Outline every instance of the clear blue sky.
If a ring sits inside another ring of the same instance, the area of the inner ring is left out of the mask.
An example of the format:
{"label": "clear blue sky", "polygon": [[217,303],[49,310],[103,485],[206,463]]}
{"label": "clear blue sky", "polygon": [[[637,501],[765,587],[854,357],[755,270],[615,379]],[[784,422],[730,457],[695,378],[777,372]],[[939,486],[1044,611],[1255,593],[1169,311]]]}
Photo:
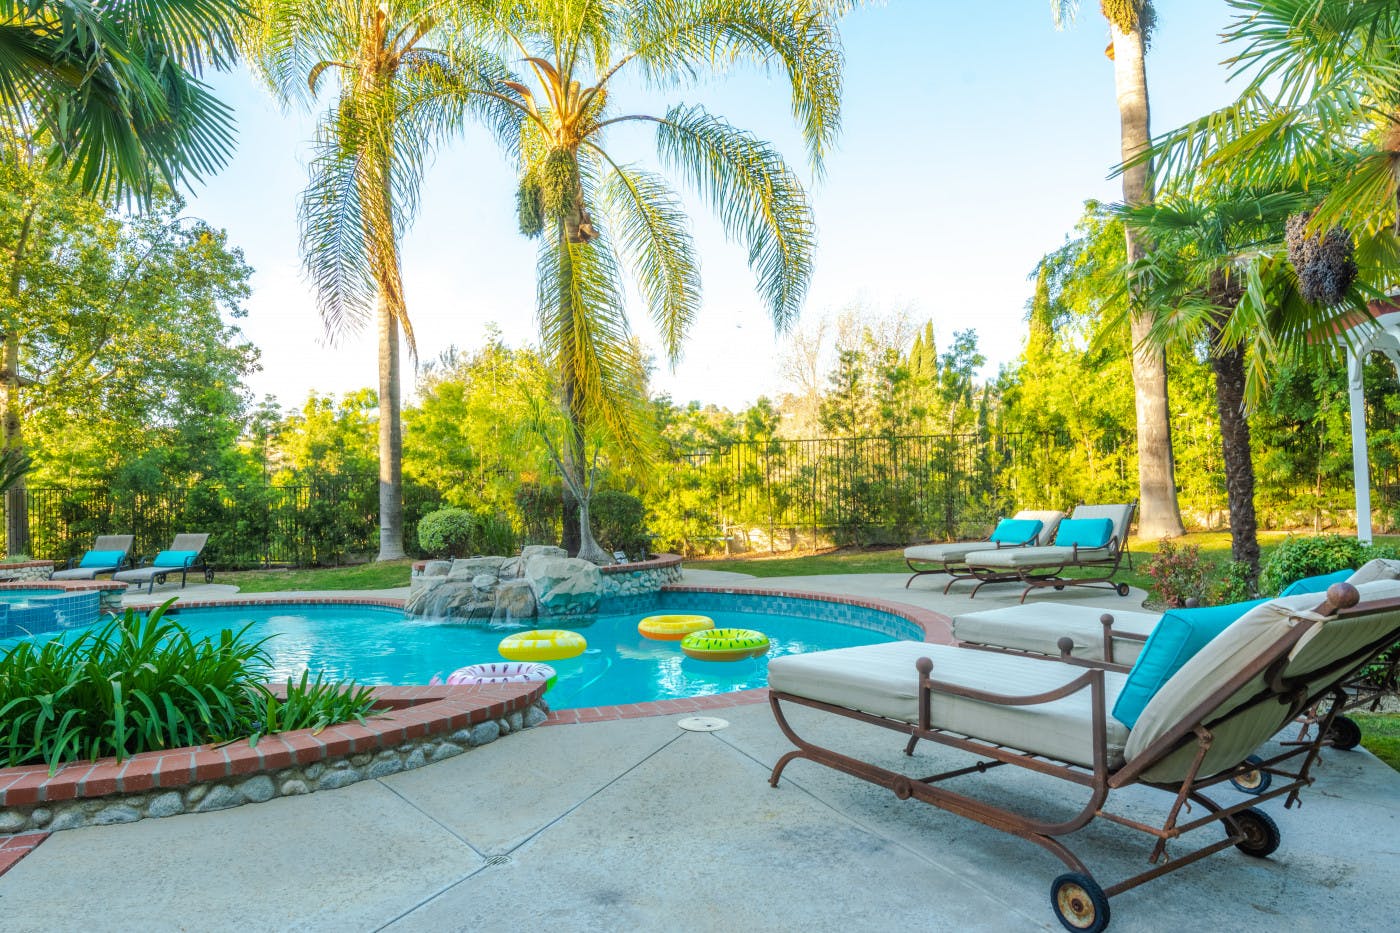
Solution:
{"label": "clear blue sky", "polygon": [[[1106,176],[1117,159],[1119,131],[1105,24],[1093,0],[1085,0],[1076,27],[1056,33],[1046,0],[1000,0],[994,3],[890,0],[886,6],[857,11],[843,25],[848,65],[842,137],[822,181],[811,189],[819,231],[816,272],[802,320],[814,319],[859,299],[876,310],[912,305],[919,320],[932,319],[941,343],[957,329],[976,328],[991,372],[1021,350],[1030,271],[1040,256],[1064,242],[1088,198],[1115,200],[1120,188]],[[229,167],[191,195],[189,212],[227,230],[256,271],[244,331],[263,350],[263,370],[250,381],[256,394],[274,393],[284,405],[299,405],[309,391],[344,392],[376,382],[372,332],[328,344],[300,268],[296,214],[313,120],[303,113],[285,114],[246,72],[215,77],[217,91],[237,109],[240,145]],[[482,132],[473,130],[439,155],[425,182],[422,210],[401,248],[407,295],[422,360],[432,359],[450,345],[472,349],[492,322],[517,346],[534,339],[534,245],[515,231],[513,173]],[[743,253],[696,202],[693,225],[702,261],[705,309],[678,368],[659,364],[654,387],[681,402],[693,399],[736,407],[783,388],[775,363],[781,344],[754,292]],[[1158,5],[1160,25],[1147,62],[1154,132],[1169,129],[1231,99],[1218,34],[1229,18],[1222,0],[1176,0]],[[752,70],[659,96],[628,85],[613,92],[618,110],[662,112],[669,101],[697,102],[778,144],[790,162],[806,171],[803,151],[789,115],[789,98],[782,79]],[[651,132],[627,130],[610,138],[610,148],[628,160],[655,162]],[[658,346],[641,307],[632,322],[648,347]]]}

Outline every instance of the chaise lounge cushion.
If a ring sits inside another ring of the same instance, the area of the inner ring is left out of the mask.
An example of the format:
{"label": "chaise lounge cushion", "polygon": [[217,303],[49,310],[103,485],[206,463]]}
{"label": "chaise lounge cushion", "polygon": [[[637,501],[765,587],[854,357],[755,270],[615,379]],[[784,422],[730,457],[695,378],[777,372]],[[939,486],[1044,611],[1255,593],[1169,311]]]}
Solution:
{"label": "chaise lounge cushion", "polygon": [[[969,554],[979,551],[996,549],[998,543],[989,540],[937,543],[911,546],[904,549],[905,559],[937,563],[962,563]],[[1042,511],[1023,510],[1016,513],[1012,521],[1036,521],[1040,523],[1040,529],[1036,536],[1036,543],[1048,543],[1064,514],[1055,510]]]}
{"label": "chaise lounge cushion", "polygon": [[1331,573],[1305,577],[1295,581],[1282,589],[1279,595],[1284,597],[1296,595],[1325,593],[1329,586],[1335,583],[1348,581],[1354,573],[1350,568]]}
{"label": "chaise lounge cushion", "polygon": [[[923,656],[933,660],[932,679],[995,693],[1029,695],[1053,690],[1082,675],[1084,669],[1039,660],[910,641],[903,641],[780,657],[769,662],[769,685],[774,690],[909,723],[918,723],[918,676],[914,663]],[[1007,706],[935,692],[930,706],[933,727],[1080,765],[1093,765],[1092,692],[1087,688],[1050,703],[1027,706]],[[1110,717],[1106,721],[1109,767],[1121,765],[1128,730]],[[1112,704],[1123,682],[1123,674],[1106,673],[1107,703]]]}
{"label": "chaise lounge cushion", "polygon": [[1075,517],[1061,522],[1055,539],[1055,546],[1095,549],[1107,546],[1113,535],[1114,524],[1109,518],[1081,518]]}
{"label": "chaise lounge cushion", "polygon": [[[1032,603],[962,614],[953,619],[953,635],[960,642],[989,645],[1054,656],[1059,656],[1058,639],[1069,636],[1073,643],[1072,656],[1104,661],[1102,616],[1105,610],[1093,607],[1053,602]],[[1159,614],[1114,609],[1111,613],[1114,631],[1149,636],[1160,618]],[[1115,663],[1132,664],[1144,645],[1141,640],[1114,638]]]}
{"label": "chaise lounge cushion", "polygon": [[1008,548],[995,551],[979,551],[969,555],[966,562],[972,566],[1000,569],[1014,569],[1020,567],[1030,567],[1045,568],[1072,564],[1078,561],[1097,559],[1112,559],[1114,553],[1106,548],[1088,550],[1081,548],[1076,551],[1073,547],[1050,546],[1028,548]]}
{"label": "chaise lounge cushion", "polygon": [[198,556],[198,551],[186,551],[169,550],[159,552],[154,559],[151,566],[156,568],[177,569],[186,568],[190,566]]}
{"label": "chaise lounge cushion", "polygon": [[[1130,763],[1209,700],[1209,694],[1242,672],[1302,620],[1319,619],[1312,611],[1324,601],[1318,594],[1304,594],[1270,600],[1254,607],[1193,657],[1159,689],[1139,715],[1129,737],[1125,755]],[[1287,706],[1270,701],[1238,714],[1227,722],[1212,727],[1213,741],[1201,767],[1201,774],[1214,774],[1239,762],[1291,720]],[[1307,672],[1393,628],[1392,638],[1400,638],[1400,611],[1353,620],[1338,620],[1311,631],[1291,652],[1292,659],[1283,676],[1295,676],[1297,664]],[[1170,782],[1183,777],[1195,752],[1192,745],[1164,758],[1142,772],[1144,780]],[[1206,721],[1215,722],[1258,692],[1263,675],[1256,675],[1233,694],[1203,713]],[[1362,601],[1400,599],[1400,581],[1383,579],[1356,586]]]}
{"label": "chaise lounge cushion", "polygon": [[1255,607],[1269,601],[1262,600],[1208,607],[1172,609],[1162,615],[1139,654],[1112,711],[1115,718],[1130,728],[1134,727],[1145,706],[1173,674],[1224,630]]}
{"label": "chaise lounge cushion", "polygon": [[1028,544],[1036,540],[1043,527],[1043,522],[1033,519],[1013,519],[1001,519],[989,539],[993,543],[1005,546],[1019,546]]}
{"label": "chaise lounge cushion", "polygon": [[116,550],[88,550],[78,564],[79,568],[86,569],[117,568],[124,560],[126,555],[124,551]]}

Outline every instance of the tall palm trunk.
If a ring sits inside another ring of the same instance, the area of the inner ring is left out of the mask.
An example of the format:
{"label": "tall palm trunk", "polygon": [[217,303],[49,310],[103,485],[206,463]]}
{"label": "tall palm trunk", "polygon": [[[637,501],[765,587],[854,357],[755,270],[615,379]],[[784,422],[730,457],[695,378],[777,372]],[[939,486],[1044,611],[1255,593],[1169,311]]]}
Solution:
{"label": "tall palm trunk", "polygon": [[360,186],[361,208],[371,268],[376,282],[379,392],[378,456],[379,464],[379,519],[380,543],[377,561],[403,559],[402,450],[399,333],[398,320],[403,314],[403,296],[395,231],[392,218],[391,155],[371,145],[363,154],[366,167]]}
{"label": "tall palm trunk", "polygon": [[[1165,351],[1148,346],[1146,339],[1152,323],[1148,314],[1137,314],[1131,320],[1130,333],[1133,344],[1132,369],[1135,394],[1139,475],[1138,535],[1151,539],[1184,535],[1176,494],[1169,412]],[[1140,27],[1125,31],[1111,21],[1115,82],[1121,129],[1121,153],[1125,164],[1149,146],[1150,137],[1144,42]],[[1145,162],[1124,170],[1122,183],[1124,202],[1133,207],[1152,203],[1151,163]],[[1128,226],[1126,234],[1127,260],[1132,264],[1149,250],[1141,235]]]}
{"label": "tall palm trunk", "polygon": [[1245,407],[1246,370],[1244,349],[1240,346],[1225,348],[1220,347],[1220,321],[1211,328],[1211,362],[1215,383],[1217,407],[1220,423],[1231,540],[1232,560],[1245,563],[1249,568],[1248,582],[1252,592],[1256,587],[1260,570],[1260,554],[1254,498],[1255,477],[1252,463],[1251,434]]}
{"label": "tall palm trunk", "polygon": [[[14,320],[4,333],[4,371],[3,375],[4,409],[0,421],[0,439],[4,450],[23,451],[21,384],[19,366],[20,335],[18,321]],[[21,474],[5,494],[6,528],[6,551],[11,555],[27,553],[30,545],[25,477]],[[16,242],[8,286],[12,312],[16,317],[21,293],[21,272],[37,207],[31,203],[24,216]]]}

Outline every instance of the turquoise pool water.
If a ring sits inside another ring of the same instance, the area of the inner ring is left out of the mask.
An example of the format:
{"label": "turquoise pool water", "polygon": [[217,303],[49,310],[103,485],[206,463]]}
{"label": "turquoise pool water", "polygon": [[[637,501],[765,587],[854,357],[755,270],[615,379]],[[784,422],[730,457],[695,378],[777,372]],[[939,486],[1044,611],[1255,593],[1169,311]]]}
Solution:
{"label": "turquoise pool water", "polygon": [[[598,617],[592,624],[574,628],[588,640],[588,650],[579,658],[550,662],[560,676],[546,698],[555,709],[620,704],[712,694],[767,686],[767,659],[777,656],[923,636],[917,626],[893,615],[804,600],[775,601],[764,597],[762,603],[792,610],[753,612],[730,609],[737,597],[721,597],[709,603],[699,597],[679,605],[676,599]],[[323,671],[331,678],[349,678],[368,685],[426,684],[435,674],[444,677],[462,666],[502,660],[496,649],[501,638],[529,627],[451,624],[413,619],[396,610],[357,606],[251,606],[183,610],[176,617],[197,635],[253,624],[248,634],[255,638],[274,636],[267,643],[277,678],[299,677],[304,670]],[[648,641],[637,633],[636,624],[647,614],[681,611],[700,612],[713,618],[716,626],[757,629],[770,636],[771,648],[767,657],[734,662],[698,662],[683,655],[677,642]]]}
{"label": "turquoise pool water", "polygon": [[66,595],[62,589],[37,589],[16,589],[0,590],[0,602],[18,608],[28,608],[36,598],[49,599]]}

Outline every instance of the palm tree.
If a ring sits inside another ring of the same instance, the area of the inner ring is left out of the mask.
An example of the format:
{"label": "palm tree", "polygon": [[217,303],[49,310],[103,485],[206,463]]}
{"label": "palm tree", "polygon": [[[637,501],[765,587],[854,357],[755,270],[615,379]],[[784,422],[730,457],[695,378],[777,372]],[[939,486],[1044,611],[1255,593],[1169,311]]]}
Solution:
{"label": "palm tree", "polygon": [[1159,155],[1164,178],[1170,182],[1208,175],[1256,184],[1300,184],[1329,190],[1312,215],[1310,224],[1316,232],[1341,223],[1360,236],[1362,246],[1400,221],[1400,6],[1394,0],[1228,0],[1238,14],[1223,35],[1226,43],[1241,49],[1229,62],[1247,82],[1236,102],[1187,124],[1155,140],[1152,154]]}
{"label": "palm tree", "polygon": [[[1146,339],[1152,327],[1151,318],[1138,312],[1130,316],[1129,327],[1133,346],[1132,367],[1136,406],[1139,480],[1139,535],[1152,538],[1172,537],[1184,534],[1176,493],[1165,353]],[[1122,173],[1123,201],[1129,206],[1144,206],[1154,201],[1151,161],[1136,158],[1151,147],[1149,104],[1144,54],[1156,16],[1150,0],[1102,0],[1101,9],[1108,21],[1112,38],[1106,54],[1112,59],[1120,120],[1121,158],[1132,166]],[[1152,246],[1130,227],[1125,228],[1128,259],[1130,263],[1142,258]],[[1058,28],[1073,19],[1079,0],[1051,0],[1052,15]]]}
{"label": "palm tree", "polygon": [[88,192],[134,197],[144,203],[161,183],[174,188],[221,168],[232,148],[232,114],[199,79],[205,67],[227,68],[235,53],[235,37],[247,12],[236,0],[149,0],[143,3],[91,4],[74,0],[0,0],[0,118],[15,130],[51,141],[72,175]]}
{"label": "palm tree", "polygon": [[299,207],[304,265],[316,289],[320,314],[332,338],[374,320],[378,332],[380,561],[404,557],[402,526],[402,451],[400,401],[400,330],[411,352],[417,353],[401,277],[398,243],[414,214],[424,167],[435,147],[470,115],[477,116],[508,140],[519,139],[518,113],[491,95],[470,92],[499,85],[509,72],[490,55],[466,42],[467,32],[448,18],[455,8],[429,0],[263,0],[256,9],[261,27],[249,40],[252,61],[284,103],[313,104],[328,74],[338,79],[334,101],[322,113],[316,134],[308,184]]}
{"label": "palm tree", "polygon": [[[817,172],[838,128],[843,59],[835,19],[850,3],[812,0],[501,0],[487,6],[480,29],[499,34],[527,65],[528,79],[503,82],[492,93],[521,111],[518,203],[521,232],[538,239],[538,309],[544,348],[557,372],[563,404],[573,425],[562,460],[570,478],[565,490],[587,488],[589,464],[583,441],[598,423],[623,452],[640,453],[644,400],[639,397],[623,297],[625,262],[673,364],[702,305],[698,261],[682,202],[664,176],[623,160],[609,145],[608,129],[627,123],[654,124],[660,163],[689,182],[718,215],[728,235],[746,245],[759,294],[780,331],[797,317],[810,280],[815,231],[808,199],[796,174],[770,145],[699,106],[678,104],[659,116],[616,109],[610,95],[618,76],[634,72],[654,85],[681,86],[740,62],[774,66],[786,73],[791,88],[793,112],[805,139],[811,164]],[[592,537],[582,519],[578,527],[581,547]]]}
{"label": "palm tree", "polygon": [[1302,304],[1283,241],[1286,218],[1308,207],[1311,197],[1300,190],[1265,191],[1239,188],[1202,188],[1188,196],[1163,198],[1152,206],[1120,206],[1118,211],[1126,223],[1156,245],[1153,251],[1129,266],[1139,296],[1151,309],[1152,329],[1148,338],[1154,346],[1203,346],[1214,374],[1228,505],[1233,560],[1246,563],[1251,589],[1257,585],[1260,558],[1254,502],[1254,473],[1250,443],[1248,375],[1249,349],[1256,346],[1255,361],[1261,360],[1272,335],[1285,334]]}

